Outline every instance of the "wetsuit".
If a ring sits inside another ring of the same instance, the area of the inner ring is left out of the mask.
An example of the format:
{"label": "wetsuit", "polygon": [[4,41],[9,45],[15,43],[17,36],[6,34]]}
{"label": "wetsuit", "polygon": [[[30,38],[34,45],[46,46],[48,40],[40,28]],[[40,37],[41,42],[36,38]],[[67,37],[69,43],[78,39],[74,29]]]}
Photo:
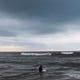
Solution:
{"label": "wetsuit", "polygon": [[42,65],[40,65],[39,70],[39,72],[42,72],[43,68],[42,69]]}

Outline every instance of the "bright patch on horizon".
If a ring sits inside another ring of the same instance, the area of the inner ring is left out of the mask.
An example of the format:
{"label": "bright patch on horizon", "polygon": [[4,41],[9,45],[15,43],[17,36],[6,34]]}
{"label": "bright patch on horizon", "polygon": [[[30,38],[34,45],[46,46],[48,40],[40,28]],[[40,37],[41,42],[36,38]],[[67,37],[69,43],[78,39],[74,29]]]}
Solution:
{"label": "bright patch on horizon", "polygon": [[0,51],[4,51],[2,52],[7,51],[21,51],[25,50],[25,48],[20,46],[0,46]]}

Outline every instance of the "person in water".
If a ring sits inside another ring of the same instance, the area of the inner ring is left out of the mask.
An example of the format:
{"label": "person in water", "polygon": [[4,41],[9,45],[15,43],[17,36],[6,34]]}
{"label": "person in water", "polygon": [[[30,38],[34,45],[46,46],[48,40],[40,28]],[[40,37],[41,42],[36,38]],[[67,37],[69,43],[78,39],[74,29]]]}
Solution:
{"label": "person in water", "polygon": [[41,64],[39,67],[39,72],[43,72],[43,68]]}

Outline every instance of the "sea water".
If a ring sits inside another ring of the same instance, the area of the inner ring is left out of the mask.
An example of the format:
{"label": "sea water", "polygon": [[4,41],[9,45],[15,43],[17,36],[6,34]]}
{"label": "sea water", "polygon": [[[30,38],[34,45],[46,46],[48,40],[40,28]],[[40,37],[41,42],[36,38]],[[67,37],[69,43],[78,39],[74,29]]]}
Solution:
{"label": "sea water", "polygon": [[[0,80],[80,80],[80,56],[64,56],[58,55],[60,56],[56,55],[58,56],[48,55],[36,55],[38,56],[34,55],[21,55],[21,53],[17,52],[19,53],[15,52],[13,53],[8,52],[10,53],[6,52],[8,53],[0,53]],[[44,73],[43,71],[43,73],[39,73],[38,68],[41,63],[43,66]]]}

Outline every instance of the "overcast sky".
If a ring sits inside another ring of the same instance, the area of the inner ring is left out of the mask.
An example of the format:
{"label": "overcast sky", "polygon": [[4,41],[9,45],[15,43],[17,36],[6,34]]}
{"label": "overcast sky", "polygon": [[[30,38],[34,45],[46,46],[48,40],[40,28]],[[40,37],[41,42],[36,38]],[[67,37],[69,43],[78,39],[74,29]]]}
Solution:
{"label": "overcast sky", "polygon": [[74,50],[80,50],[80,0],[0,0],[0,51],[18,51],[43,50]]}

